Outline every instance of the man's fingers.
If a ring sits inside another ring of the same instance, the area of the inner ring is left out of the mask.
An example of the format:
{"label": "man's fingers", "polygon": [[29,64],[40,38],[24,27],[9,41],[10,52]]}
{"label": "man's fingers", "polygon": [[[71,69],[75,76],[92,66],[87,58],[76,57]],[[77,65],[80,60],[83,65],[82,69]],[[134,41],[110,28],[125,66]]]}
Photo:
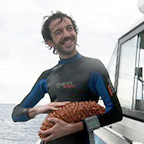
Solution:
{"label": "man's fingers", "polygon": [[52,117],[51,118],[47,118],[48,121],[52,122],[57,123],[60,119]]}
{"label": "man's fingers", "polygon": [[48,111],[50,112],[54,110],[58,110],[58,107],[54,107],[52,106],[49,108],[52,109]]}
{"label": "man's fingers", "polygon": [[55,136],[52,134],[50,135],[49,136],[45,138],[41,138],[42,141],[47,142],[51,141],[55,139]]}
{"label": "man's fingers", "polygon": [[47,130],[42,131],[44,130],[40,130],[39,133],[43,135],[50,135],[52,133],[51,128]]}
{"label": "man's fingers", "polygon": [[[44,130],[40,130],[39,133],[43,135],[51,135],[49,134],[53,133],[53,127],[49,128],[51,129],[46,130],[42,131]],[[47,120],[52,122],[57,123],[59,119],[57,118],[47,118]]]}
{"label": "man's fingers", "polygon": [[47,137],[43,138],[41,138],[42,141],[47,142],[51,141],[55,139],[56,139],[55,132],[54,134],[53,128],[48,129],[50,130],[41,131],[39,132],[45,135],[49,135]]}
{"label": "man's fingers", "polygon": [[66,104],[70,102],[71,101],[67,101],[63,102],[51,102],[50,105],[52,106],[56,106],[56,107],[65,105]]}

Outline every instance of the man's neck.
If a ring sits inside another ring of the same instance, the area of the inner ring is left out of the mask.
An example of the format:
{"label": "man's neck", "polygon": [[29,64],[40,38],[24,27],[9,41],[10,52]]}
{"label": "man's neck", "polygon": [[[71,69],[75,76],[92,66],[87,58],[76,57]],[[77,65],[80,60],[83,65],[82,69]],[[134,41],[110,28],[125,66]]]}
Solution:
{"label": "man's neck", "polygon": [[59,64],[64,64],[68,63],[73,62],[81,58],[83,56],[81,54],[77,53],[77,54],[73,56],[66,59],[61,59],[59,60]]}

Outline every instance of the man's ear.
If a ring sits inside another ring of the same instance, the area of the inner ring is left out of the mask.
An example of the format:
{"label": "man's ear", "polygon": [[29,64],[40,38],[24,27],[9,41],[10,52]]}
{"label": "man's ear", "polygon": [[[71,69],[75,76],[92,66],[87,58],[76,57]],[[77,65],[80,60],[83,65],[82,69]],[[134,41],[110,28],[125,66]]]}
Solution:
{"label": "man's ear", "polygon": [[46,42],[49,46],[50,47],[54,47],[54,45],[52,41],[51,40],[47,40],[47,42]]}

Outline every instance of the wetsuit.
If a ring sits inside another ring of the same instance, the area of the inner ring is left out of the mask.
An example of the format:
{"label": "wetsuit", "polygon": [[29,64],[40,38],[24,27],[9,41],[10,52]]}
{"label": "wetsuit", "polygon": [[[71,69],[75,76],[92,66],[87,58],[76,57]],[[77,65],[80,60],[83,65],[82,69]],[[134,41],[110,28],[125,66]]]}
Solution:
{"label": "wetsuit", "polygon": [[[103,101],[106,108],[106,111],[104,115],[96,117],[92,117],[83,121],[84,125],[84,130],[80,132],[66,136],[50,142],[47,144],[88,144],[88,133],[89,129],[95,129],[118,121],[122,119],[122,114],[120,105],[114,89],[112,85],[107,71],[101,61],[97,59],[90,58],[82,56],[79,53],[71,58],[65,60],[61,59],[58,64],[54,67],[50,69],[43,72],[38,79],[30,92],[23,100],[20,104],[15,107],[13,111],[12,118],[15,122],[18,121],[26,121],[30,119],[27,112],[28,108],[34,107],[44,96],[47,92],[48,93],[52,102],[57,101],[85,101],[94,100],[98,102],[100,96]],[[91,123],[95,124],[89,126]]]}

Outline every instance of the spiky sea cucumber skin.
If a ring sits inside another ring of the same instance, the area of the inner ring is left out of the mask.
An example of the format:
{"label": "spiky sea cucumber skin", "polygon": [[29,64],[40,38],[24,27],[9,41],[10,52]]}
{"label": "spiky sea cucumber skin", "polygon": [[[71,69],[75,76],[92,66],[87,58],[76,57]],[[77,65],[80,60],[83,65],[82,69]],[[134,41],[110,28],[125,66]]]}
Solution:
{"label": "spiky sea cucumber skin", "polygon": [[[103,115],[105,112],[105,108],[101,106],[95,101],[83,101],[81,102],[71,102],[65,105],[60,107],[58,110],[54,111],[47,115],[47,116],[44,121],[43,121],[41,126],[40,129],[41,130],[46,130],[50,128],[54,125],[54,123],[47,120],[47,118],[53,117],[58,118],[68,123],[74,123],[79,122],[88,117],[96,115]],[[48,137],[46,136],[48,135],[44,135],[40,133],[39,133],[39,137],[42,138]]]}

